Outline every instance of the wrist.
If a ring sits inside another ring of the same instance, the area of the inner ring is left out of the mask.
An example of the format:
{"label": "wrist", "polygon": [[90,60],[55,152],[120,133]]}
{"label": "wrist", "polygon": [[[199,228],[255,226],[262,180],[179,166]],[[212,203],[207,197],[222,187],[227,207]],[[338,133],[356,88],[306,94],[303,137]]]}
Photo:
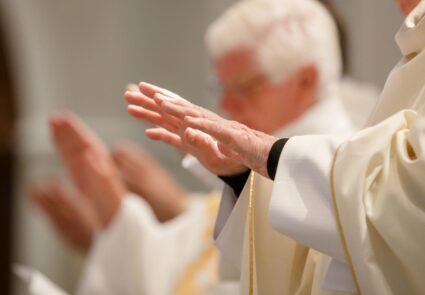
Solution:
{"label": "wrist", "polygon": [[267,166],[269,155],[274,143],[279,139],[276,137],[264,134],[266,136],[262,136],[261,139],[260,145],[258,149],[258,153],[256,157],[254,157],[255,160],[251,168],[258,173],[263,176],[267,178],[270,178]]}

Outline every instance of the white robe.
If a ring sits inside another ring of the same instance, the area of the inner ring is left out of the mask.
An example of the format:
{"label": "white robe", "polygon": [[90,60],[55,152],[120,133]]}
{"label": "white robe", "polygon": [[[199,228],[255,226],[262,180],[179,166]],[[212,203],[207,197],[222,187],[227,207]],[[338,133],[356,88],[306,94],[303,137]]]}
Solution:
{"label": "white robe", "polygon": [[[219,213],[216,224],[215,231],[216,244],[225,259],[233,263],[233,265],[239,269],[242,281],[244,280],[243,275],[243,270],[246,266],[241,265],[247,261],[243,257],[246,220],[247,216],[247,199],[243,193],[238,200],[230,188],[226,186],[223,195]],[[343,137],[347,137],[352,132],[352,128],[341,102],[337,97],[331,97],[320,101],[308,111],[299,119],[276,134],[281,137],[289,137],[302,134],[312,134],[329,133],[338,134]],[[285,262],[281,262],[284,264],[278,267],[285,267]],[[260,276],[265,274],[259,274]]]}
{"label": "white robe", "polygon": [[[168,295],[173,294],[207,294],[212,291],[217,281],[218,265],[218,254],[212,242],[212,232],[218,204],[218,195],[209,198],[205,196],[192,196],[189,206],[184,213],[170,221],[163,224],[158,222],[149,205],[139,197],[134,195],[130,195],[125,198],[118,214],[110,226],[98,236],[90,252],[77,294],[81,295],[136,294]],[[222,284],[216,287],[220,294],[236,294],[238,285],[234,282],[228,282],[224,277]]]}
{"label": "white robe", "polygon": [[[345,274],[345,278],[343,288],[355,290],[353,279],[347,265],[345,265],[345,256],[338,230],[332,204],[330,189],[330,170],[336,150],[344,140],[334,136],[311,136],[292,137],[286,145],[280,158],[270,205],[270,221],[274,228],[286,235],[310,247],[318,250],[334,258],[332,263],[339,269],[338,273]],[[372,126],[403,109],[413,109],[421,112],[423,108],[425,77],[425,19],[425,2],[421,2],[406,19],[402,27],[396,35],[396,40],[402,53],[403,57],[390,74],[388,78],[380,99],[369,120],[368,126]],[[420,139],[423,134],[414,133]]]}

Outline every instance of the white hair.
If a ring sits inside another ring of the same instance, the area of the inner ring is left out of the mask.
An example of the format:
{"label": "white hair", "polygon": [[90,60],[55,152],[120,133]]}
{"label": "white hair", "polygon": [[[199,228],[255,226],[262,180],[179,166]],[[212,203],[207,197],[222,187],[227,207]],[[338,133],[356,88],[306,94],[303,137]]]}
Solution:
{"label": "white hair", "polygon": [[206,41],[207,49],[212,59],[216,60],[234,50],[242,48],[249,48],[254,50],[258,64],[268,77],[276,82],[284,80],[297,70],[304,66],[313,65],[317,67],[319,77],[319,96],[329,95],[337,85],[341,75],[341,55],[336,24],[327,9],[321,4],[314,0],[242,0],[231,7],[219,18],[209,26],[206,35]]}

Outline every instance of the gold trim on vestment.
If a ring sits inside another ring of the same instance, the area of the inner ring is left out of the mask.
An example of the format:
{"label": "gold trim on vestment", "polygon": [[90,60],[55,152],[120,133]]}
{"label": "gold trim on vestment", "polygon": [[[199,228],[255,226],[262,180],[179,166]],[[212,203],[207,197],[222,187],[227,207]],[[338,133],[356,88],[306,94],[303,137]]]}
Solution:
{"label": "gold trim on vestment", "polygon": [[348,264],[352,274],[357,291],[359,295],[361,295],[360,286],[357,278],[349,251],[348,246],[345,235],[343,229],[340,217],[336,200],[336,195],[334,187],[334,171],[337,155],[339,151],[341,146],[339,146],[334,155],[330,173],[330,181],[332,200],[339,232],[340,234],[342,244],[346,258]]}
{"label": "gold trim on vestment", "polygon": [[254,293],[254,205],[253,201],[254,189],[254,184],[255,172],[252,172],[250,176],[249,199],[248,213],[249,223],[249,295],[253,295]]}
{"label": "gold trim on vestment", "polygon": [[[175,295],[199,295],[206,294],[218,280],[218,268],[216,263],[218,259],[218,253],[212,239],[213,227],[213,223],[219,207],[220,200],[220,196],[214,192],[203,198],[208,198],[203,202],[207,202],[205,208],[205,214],[207,214],[209,221],[203,232],[202,238],[204,243],[208,245],[197,259],[188,265],[181,279],[177,284]],[[198,286],[197,280],[199,275],[202,272],[206,272],[209,280],[204,286]]]}

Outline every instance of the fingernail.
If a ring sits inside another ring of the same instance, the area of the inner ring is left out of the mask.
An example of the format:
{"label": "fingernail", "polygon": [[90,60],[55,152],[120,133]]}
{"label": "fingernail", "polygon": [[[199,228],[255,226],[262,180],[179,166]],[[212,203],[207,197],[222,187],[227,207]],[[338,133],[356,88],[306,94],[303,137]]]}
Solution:
{"label": "fingernail", "polygon": [[139,84],[139,86],[152,86],[154,85],[150,83],[145,81],[141,81]]}
{"label": "fingernail", "polygon": [[125,90],[128,91],[138,91],[138,85],[134,83],[130,83],[126,85]]}

